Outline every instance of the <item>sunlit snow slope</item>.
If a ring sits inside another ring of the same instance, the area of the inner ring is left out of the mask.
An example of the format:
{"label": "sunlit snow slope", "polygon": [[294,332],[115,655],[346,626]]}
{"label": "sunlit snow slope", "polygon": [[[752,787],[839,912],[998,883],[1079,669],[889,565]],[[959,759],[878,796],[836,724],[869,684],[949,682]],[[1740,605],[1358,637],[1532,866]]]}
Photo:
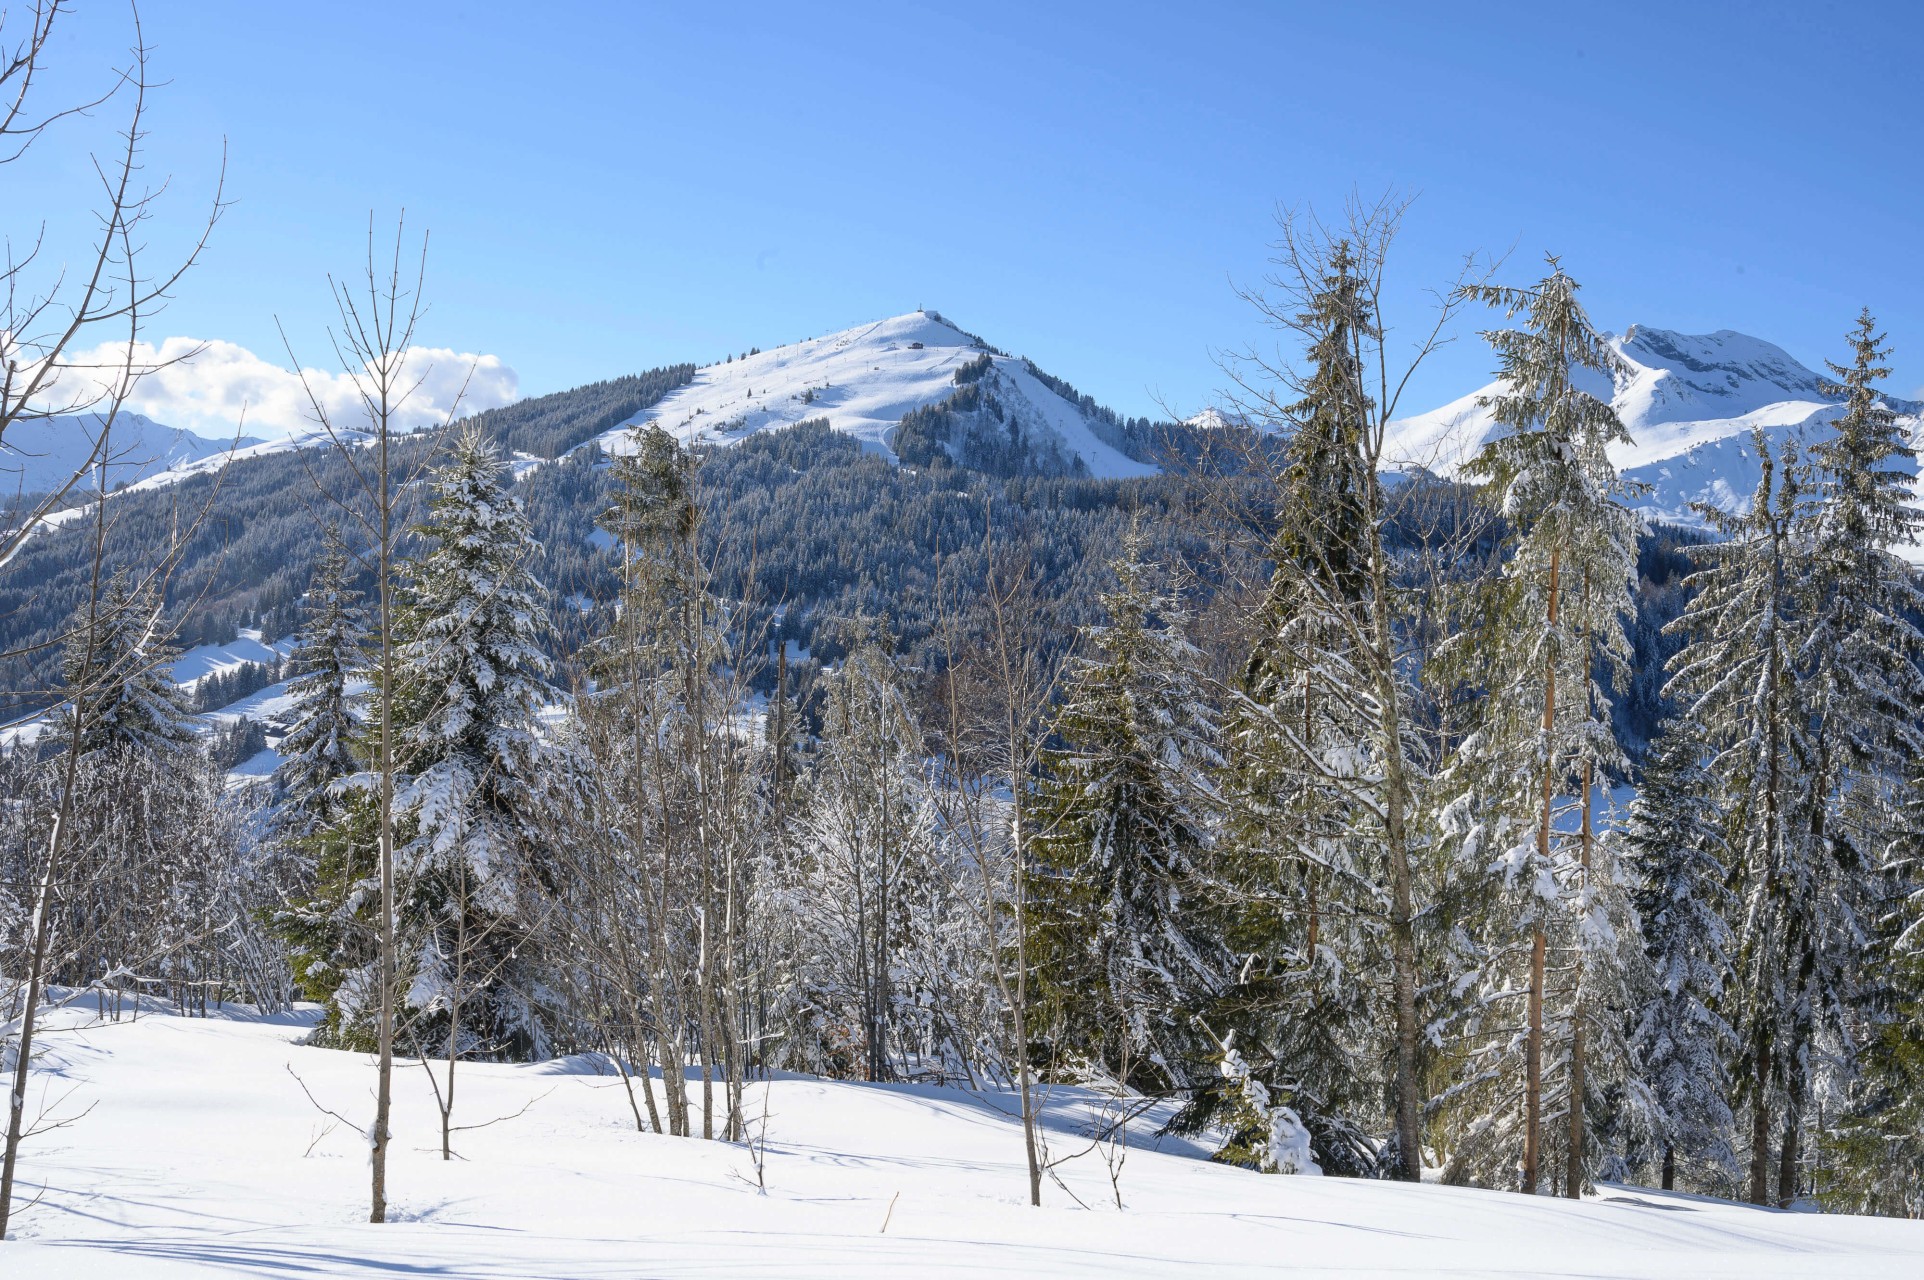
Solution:
{"label": "sunlit snow slope", "polygon": [[[1731,510],[1746,507],[1761,473],[1751,434],[1761,428],[1774,450],[1800,433],[1808,441],[1826,436],[1837,409],[1820,388],[1818,376],[1773,344],[1727,330],[1696,336],[1634,325],[1623,335],[1609,340],[1630,368],[1615,384],[1597,375],[1588,390],[1611,399],[1633,440],[1613,448],[1612,458],[1628,478],[1649,487],[1635,502],[1647,515],[1683,523],[1699,523],[1691,504],[1706,501]],[[1443,476],[1454,475],[1496,429],[1490,411],[1476,402],[1497,389],[1493,384],[1435,410],[1393,423],[1385,448],[1386,462],[1399,469],[1422,468]],[[1921,405],[1893,398],[1890,402],[1915,432]]]}
{"label": "sunlit snow slope", "polygon": [[[906,413],[947,400],[956,393],[955,370],[986,353],[973,339],[931,314],[918,311],[702,368],[689,386],[673,392],[643,415],[685,442],[734,443],[760,431],[825,417],[832,428],[860,439],[867,448],[892,456],[892,432]],[[1153,474],[1156,468],[1129,458],[1097,436],[1082,411],[1034,378],[1022,358],[992,355],[998,397],[1036,440],[1057,443],[1065,456],[1080,458],[1094,477],[1129,477]],[[621,451],[630,423],[602,436],[603,448]]]}
{"label": "sunlit snow slope", "polygon": [[1115,1165],[1089,1148],[1102,1098],[1080,1088],[1049,1089],[1040,1120],[1051,1168],[1039,1209],[1029,1207],[1016,1101],[1005,1090],[838,1082],[786,1075],[749,1085],[744,1108],[755,1146],[638,1133],[622,1082],[605,1059],[580,1057],[529,1065],[461,1064],[454,1114],[456,1159],[442,1161],[433,1092],[419,1062],[397,1062],[387,1225],[366,1223],[373,1061],[363,1055],[297,1046],[313,1015],[256,1020],[235,1009],[207,1019],[146,1012],[136,1021],[91,1025],[92,1000],[51,1016],[29,1106],[67,1124],[27,1143],[14,1238],[0,1245],[0,1276],[55,1280],[202,1277],[412,1277],[439,1280],[634,1280],[639,1277],[1105,1277],[1233,1276],[1726,1278],[1895,1277],[1924,1275],[1924,1223],[1782,1212],[1611,1185],[1581,1202],[1439,1186],[1260,1174],[1206,1162],[1199,1144],[1155,1135],[1167,1104],[1137,1119]]}

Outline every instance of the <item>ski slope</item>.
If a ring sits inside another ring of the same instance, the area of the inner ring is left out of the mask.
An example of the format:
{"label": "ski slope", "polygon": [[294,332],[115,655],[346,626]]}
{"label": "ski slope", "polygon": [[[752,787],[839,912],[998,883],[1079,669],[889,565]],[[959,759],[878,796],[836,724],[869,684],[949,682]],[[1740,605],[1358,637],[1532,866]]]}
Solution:
{"label": "ski slope", "polygon": [[[1585,389],[1612,402],[1633,441],[1611,447],[1611,458],[1625,477],[1648,488],[1633,503],[1647,516],[1685,524],[1702,524],[1692,505],[1701,502],[1735,510],[1746,509],[1762,472],[1751,434],[1760,429],[1775,452],[1792,439],[1816,440],[1828,433],[1838,407],[1822,392],[1818,376],[1772,343],[1726,330],[1707,335],[1688,335],[1636,325],[1608,341],[1627,364],[1627,373],[1614,381],[1592,374]],[[1385,441],[1385,464],[1399,470],[1422,469],[1453,477],[1497,429],[1491,411],[1477,402],[1498,389],[1494,383],[1435,410],[1393,423]],[[1915,433],[1923,405],[1893,398],[1890,403]]]}
{"label": "ski slope", "polygon": [[386,1277],[611,1279],[615,1277],[1385,1276],[1744,1277],[1909,1277],[1924,1273],[1924,1223],[1777,1212],[1614,1186],[1583,1202],[1441,1187],[1263,1175],[1206,1163],[1192,1144],[1153,1138],[1153,1119],[1136,1128],[1118,1180],[1125,1208],[1117,1210],[1107,1165],[1082,1151],[1092,1097],[1058,1089],[1045,1116],[1050,1155],[1063,1158],[1038,1210],[1027,1206],[1021,1135],[1008,1094],[929,1086],[852,1084],[789,1076],[749,1088],[750,1130],[766,1129],[764,1190],[746,1146],[637,1133],[622,1085],[604,1061],[584,1058],[521,1066],[461,1065],[455,1115],[457,1161],[439,1159],[437,1117],[421,1065],[398,1063],[389,1224],[365,1223],[372,1064],[363,1056],[298,1046],[309,1017],[200,1019],[148,1013],[135,1022],[89,1026],[90,1004],[56,1013],[30,1107],[45,1097],[72,1123],[31,1143],[20,1168],[27,1207],[0,1253],[0,1274],[47,1280],[177,1280],[184,1277]]}
{"label": "ski slope", "polygon": [[[649,411],[599,437],[604,448],[617,453],[628,447],[628,432],[637,424],[654,422],[685,443],[734,444],[758,432],[819,418],[861,441],[865,448],[892,457],[890,435],[906,413],[947,400],[960,389],[953,378],[957,368],[985,354],[972,338],[930,314],[918,311],[702,368],[688,386],[672,392]],[[1096,478],[1121,478],[1155,474],[1155,467],[1133,460],[1097,437],[1082,411],[1033,377],[1020,358],[992,355],[999,396],[1041,438],[1059,441],[1065,455],[1080,458]]]}

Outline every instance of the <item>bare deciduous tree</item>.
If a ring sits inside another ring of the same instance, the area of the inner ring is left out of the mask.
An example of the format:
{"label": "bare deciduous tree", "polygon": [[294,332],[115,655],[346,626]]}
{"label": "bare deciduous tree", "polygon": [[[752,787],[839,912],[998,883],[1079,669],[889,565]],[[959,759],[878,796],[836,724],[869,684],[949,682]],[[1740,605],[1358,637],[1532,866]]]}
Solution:
{"label": "bare deciduous tree", "polygon": [[13,485],[14,508],[0,524],[0,567],[76,492],[84,491],[97,463],[123,461],[113,452],[113,424],[140,380],[167,364],[192,358],[192,350],[158,363],[141,341],[142,327],[199,259],[224,208],[220,185],[191,245],[160,271],[149,267],[145,236],[167,185],[147,186],[143,166],[150,78],[149,55],[137,7],[131,13],[133,41],[126,63],[108,73],[103,92],[87,100],[46,107],[41,101],[57,31],[70,11],[64,0],[39,0],[22,15],[0,11],[0,173],[25,159],[32,148],[112,102],[124,103],[125,114],[110,151],[89,157],[99,187],[90,210],[95,227],[85,250],[71,266],[52,260],[47,228],[80,223],[74,212],[25,210],[9,198],[6,214],[24,215],[30,224],[18,240],[8,234],[0,269],[0,449],[21,453],[24,429],[37,425],[85,433],[85,452],[69,451],[72,464],[40,486],[27,485],[24,467]]}
{"label": "bare deciduous tree", "polygon": [[[425,309],[424,286],[428,239],[424,233],[411,280],[403,270],[404,217],[397,222],[391,259],[384,267],[377,262],[374,223],[370,216],[365,265],[357,282],[328,278],[340,325],[328,335],[338,361],[354,392],[353,421],[328,406],[282,330],[289,360],[301,378],[313,418],[348,468],[351,493],[326,495],[361,533],[361,560],[375,578],[377,646],[371,729],[375,745],[371,784],[378,800],[379,848],[377,1071],[374,1120],[369,1130],[371,1154],[370,1222],[387,1220],[387,1175],[397,997],[398,946],[396,917],[395,794],[400,761],[395,740],[395,661],[399,544],[407,529],[402,516],[410,485],[430,458],[427,449],[417,450],[412,471],[399,470],[399,439],[410,427],[410,406],[427,373],[409,366],[410,350]],[[467,390],[465,380],[439,425],[451,423]]]}

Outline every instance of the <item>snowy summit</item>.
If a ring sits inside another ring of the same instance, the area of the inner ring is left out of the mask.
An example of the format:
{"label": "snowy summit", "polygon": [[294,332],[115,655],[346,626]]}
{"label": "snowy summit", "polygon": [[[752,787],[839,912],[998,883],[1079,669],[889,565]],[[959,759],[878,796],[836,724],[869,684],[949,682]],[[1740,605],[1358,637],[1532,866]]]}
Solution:
{"label": "snowy summit", "polygon": [[818,419],[860,440],[866,448],[894,458],[896,430],[905,414],[949,402],[963,387],[957,372],[987,356],[991,366],[985,377],[1010,418],[1022,425],[1033,447],[1054,448],[1066,459],[1077,459],[1098,479],[1154,475],[1156,467],[1134,460],[1098,436],[1099,426],[1088,414],[1039,380],[1024,359],[995,352],[932,312],[917,311],[701,368],[690,385],[673,392],[643,415],[601,436],[602,447],[619,453],[632,426],[653,421],[685,443],[732,444],[758,432]]}

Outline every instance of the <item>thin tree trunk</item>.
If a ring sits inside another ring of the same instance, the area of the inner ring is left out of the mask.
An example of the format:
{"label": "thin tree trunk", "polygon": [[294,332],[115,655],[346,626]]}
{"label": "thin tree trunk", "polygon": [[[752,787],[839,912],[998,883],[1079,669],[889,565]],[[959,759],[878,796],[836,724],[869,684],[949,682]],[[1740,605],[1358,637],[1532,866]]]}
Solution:
{"label": "thin tree trunk", "polygon": [[369,1221],[385,1223],[387,1207],[386,1181],[392,1099],[393,1038],[395,1017],[394,987],[398,965],[396,951],[393,819],[394,793],[392,637],[392,505],[387,421],[384,414],[377,425],[379,507],[378,588],[380,641],[379,712],[380,758],[380,867],[379,975],[380,991],[377,1033],[377,1072],[375,1118],[370,1132],[371,1205]]}
{"label": "thin tree trunk", "polygon": [[1016,997],[1012,1009],[1016,1045],[1020,1096],[1031,1206],[1039,1207],[1041,1203],[1041,1167],[1031,1075],[1027,1054],[1028,1042],[1026,1023],[1026,921],[1023,860],[1025,856],[1020,792],[1018,788],[1013,809],[1015,868]]}
{"label": "thin tree trunk", "polygon": [[76,742],[70,747],[60,811],[56,814],[49,840],[49,855],[35,897],[31,947],[25,985],[25,1002],[16,1049],[16,1059],[8,1100],[8,1119],[4,1155],[0,1163],[0,1241],[5,1241],[12,1199],[18,1153],[23,1136],[25,1098],[39,1002],[51,936],[52,901],[57,870],[70,814],[79,750],[77,739],[79,726],[75,725]]}
{"label": "thin tree trunk", "polygon": [[1395,1046],[1394,1061],[1394,1115],[1399,1161],[1398,1175],[1403,1181],[1420,1182],[1422,1170],[1421,1116],[1422,1102],[1418,1068],[1421,1032],[1417,1006],[1419,979],[1415,935],[1414,881],[1408,825],[1411,817],[1412,783],[1402,749],[1402,702],[1397,684],[1397,652],[1394,622],[1390,612],[1390,571],[1381,533],[1381,488],[1372,481],[1370,489],[1373,517],[1370,522],[1371,598],[1369,631],[1370,661],[1380,709],[1379,748],[1385,764],[1385,826],[1390,896],[1390,933]]}
{"label": "thin tree trunk", "polygon": [[441,1148],[443,1161],[451,1161],[451,1114],[455,1103],[456,1065],[459,1049],[463,986],[465,979],[467,900],[467,879],[465,869],[461,874],[462,891],[458,897],[455,979],[450,999],[449,1028],[447,1039],[447,1080],[441,1108]]}

